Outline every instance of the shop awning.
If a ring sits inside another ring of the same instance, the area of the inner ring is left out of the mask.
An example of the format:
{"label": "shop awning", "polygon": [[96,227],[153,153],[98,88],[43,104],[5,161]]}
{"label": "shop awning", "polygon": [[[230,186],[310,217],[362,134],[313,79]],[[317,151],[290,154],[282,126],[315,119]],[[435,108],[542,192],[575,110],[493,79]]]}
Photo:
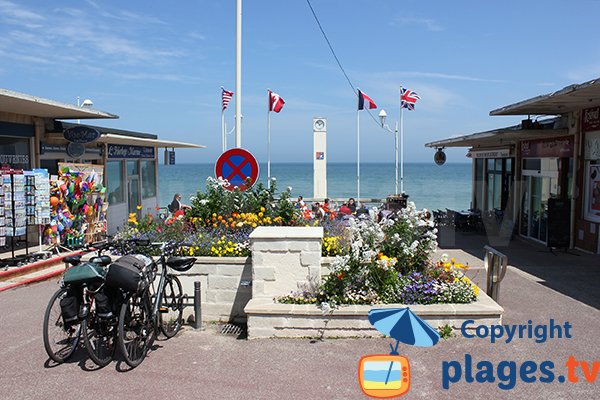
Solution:
{"label": "shop awning", "polygon": [[16,114],[55,119],[115,119],[120,118],[116,115],[86,107],[81,108],[73,104],[63,103],[26,94],[16,92],[0,88],[0,111]]}
{"label": "shop awning", "polygon": [[207,146],[196,144],[174,141],[140,137],[108,133],[102,133],[98,141],[98,142],[123,145],[148,146],[170,148],[204,148]]}
{"label": "shop awning", "polygon": [[568,129],[564,128],[553,128],[555,119],[551,119],[540,124],[540,129],[522,129],[520,125],[454,137],[432,142],[425,144],[426,147],[434,148],[453,147],[463,147],[482,148],[499,147],[513,145],[522,140],[528,140],[564,136],[568,134]]}
{"label": "shop awning", "polygon": [[574,84],[552,93],[539,96],[503,107],[490,112],[490,116],[511,115],[559,115],[584,109],[600,106],[600,78],[580,84]]}

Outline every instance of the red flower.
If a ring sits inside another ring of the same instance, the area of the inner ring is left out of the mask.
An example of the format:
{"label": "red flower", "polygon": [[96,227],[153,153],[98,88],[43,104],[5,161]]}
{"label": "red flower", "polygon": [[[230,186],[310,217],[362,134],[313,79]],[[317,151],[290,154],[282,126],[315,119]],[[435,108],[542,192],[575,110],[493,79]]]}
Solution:
{"label": "red flower", "polygon": [[344,273],[342,272],[341,274],[340,272],[337,276],[338,279],[341,280],[344,278]]}

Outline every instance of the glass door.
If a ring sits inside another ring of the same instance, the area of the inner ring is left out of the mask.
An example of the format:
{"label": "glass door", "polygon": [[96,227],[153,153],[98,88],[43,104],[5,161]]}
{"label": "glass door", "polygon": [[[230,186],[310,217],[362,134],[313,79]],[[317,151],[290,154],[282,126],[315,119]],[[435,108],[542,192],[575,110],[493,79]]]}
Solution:
{"label": "glass door", "polygon": [[530,191],[529,234],[530,237],[536,239],[545,241],[545,237],[540,239],[540,229],[542,217],[542,177],[532,176],[530,186]]}
{"label": "glass door", "polygon": [[136,208],[141,204],[140,187],[139,176],[129,176],[128,179],[128,205],[129,213],[135,213],[139,218],[139,210]]}
{"label": "glass door", "polygon": [[520,234],[524,236],[529,236],[529,230],[530,200],[530,194],[531,176],[524,176],[525,179],[523,183],[523,192],[521,208],[520,230]]}

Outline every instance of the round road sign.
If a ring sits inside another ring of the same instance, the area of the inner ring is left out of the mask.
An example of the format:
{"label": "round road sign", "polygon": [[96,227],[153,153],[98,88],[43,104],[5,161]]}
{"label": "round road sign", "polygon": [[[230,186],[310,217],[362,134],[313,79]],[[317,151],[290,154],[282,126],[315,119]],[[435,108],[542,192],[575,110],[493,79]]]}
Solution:
{"label": "round road sign", "polygon": [[249,188],[258,180],[259,172],[259,167],[255,157],[247,150],[240,148],[233,148],[222,153],[217,160],[215,166],[215,174],[216,178],[221,177],[226,180],[231,184],[225,189],[232,191],[236,186],[239,190],[243,191]]}

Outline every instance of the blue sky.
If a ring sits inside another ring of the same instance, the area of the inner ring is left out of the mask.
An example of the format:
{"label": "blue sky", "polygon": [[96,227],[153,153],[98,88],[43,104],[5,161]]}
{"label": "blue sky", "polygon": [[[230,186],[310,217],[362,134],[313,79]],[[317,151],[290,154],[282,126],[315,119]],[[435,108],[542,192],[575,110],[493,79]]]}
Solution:
{"label": "blue sky", "polygon": [[[310,0],[340,60],[354,85],[369,95],[379,107],[387,110],[390,126],[398,119],[398,89],[401,84],[422,96],[414,111],[404,112],[405,162],[432,161],[434,151],[423,146],[428,141],[516,124],[522,117],[489,117],[490,110],[600,76],[600,48],[597,44],[600,1],[484,1]],[[235,0],[209,1],[66,1],[0,0],[0,87],[73,104],[78,96],[92,99],[95,108],[119,115],[119,120],[91,120],[90,124],[158,134],[162,138],[208,145],[207,149],[178,151],[178,162],[215,162],[221,151],[220,126],[220,85],[235,91]],[[271,116],[272,162],[312,160],[312,117],[320,116],[328,118],[328,159],[335,162],[356,160],[356,96],[335,62],[305,0],[245,0],[243,18],[243,112],[242,146],[253,152],[261,162],[266,161],[267,87],[278,93],[287,101],[282,112]],[[361,114],[361,161],[393,161],[393,136],[381,129],[364,110]],[[465,162],[466,149],[448,150],[448,162]],[[226,114],[228,126],[234,125],[234,98]]]}

